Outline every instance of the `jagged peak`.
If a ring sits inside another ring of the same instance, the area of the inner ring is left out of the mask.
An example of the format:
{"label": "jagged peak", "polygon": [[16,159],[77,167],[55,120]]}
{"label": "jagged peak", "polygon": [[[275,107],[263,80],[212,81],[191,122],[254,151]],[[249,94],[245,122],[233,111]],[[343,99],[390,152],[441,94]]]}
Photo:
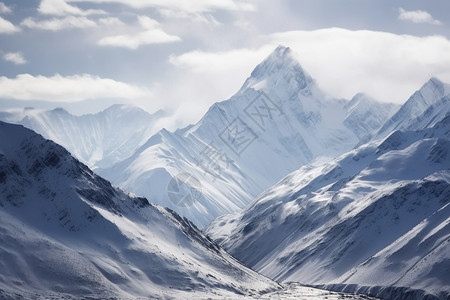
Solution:
{"label": "jagged peak", "polygon": [[67,110],[61,107],[57,107],[49,111],[51,113],[66,114],[70,114]]}
{"label": "jagged peak", "polygon": [[442,81],[435,77],[431,77],[420,89],[421,92],[425,91],[429,89],[436,90],[440,95],[444,96],[445,92],[445,85]]}
{"label": "jagged peak", "polygon": [[359,93],[358,93],[349,100],[345,106],[348,109],[352,109],[350,108],[362,105],[366,105],[370,106],[377,105],[383,106],[383,105],[387,107],[390,106],[395,106],[395,104],[388,102],[381,102],[378,100],[367,94],[361,92]]}
{"label": "jagged peak", "polygon": [[129,104],[125,104],[119,103],[117,104],[113,104],[105,109],[105,110],[116,109],[117,109],[134,108],[135,106]]}
{"label": "jagged peak", "polygon": [[141,108],[130,104],[113,104],[102,111],[99,113],[104,113],[113,112],[115,113],[120,112],[139,111],[145,111]]}
{"label": "jagged peak", "polygon": [[450,85],[443,82],[435,77],[433,77],[423,84],[421,88],[412,95],[404,105],[405,106],[416,106],[420,103],[423,106],[427,107],[431,105],[446,95],[450,93]]}
{"label": "jagged peak", "polygon": [[431,77],[428,82],[431,82],[436,85],[443,85],[444,83],[436,77]]}
{"label": "jagged peak", "polygon": [[421,115],[443,98],[450,93],[450,85],[441,81],[437,77],[433,77],[423,84],[421,88],[414,93],[384,125],[377,134],[381,136],[385,135],[394,129],[403,129],[407,126],[411,126],[411,122]]}
{"label": "jagged peak", "polygon": [[162,117],[168,114],[167,113],[167,112],[162,109],[157,110],[153,113],[151,113],[141,107],[130,104],[113,104],[102,111],[93,115],[112,113],[110,114],[124,113],[122,114],[133,113],[137,113],[150,116],[158,117]]}
{"label": "jagged peak", "polygon": [[280,45],[259,64],[255,67],[250,76],[245,82],[240,91],[241,93],[250,88],[257,90],[261,90],[274,88],[276,86],[284,86],[284,89],[290,94],[295,94],[302,90],[309,89],[310,85],[314,85],[314,81],[306,71],[302,67],[291,48]]}
{"label": "jagged peak", "polygon": [[269,62],[275,62],[273,61],[280,62],[290,62],[294,60],[293,56],[293,52],[291,48],[285,46],[279,45],[275,50],[264,59],[261,64],[263,64]]}
{"label": "jagged peak", "polygon": [[278,45],[276,49],[275,48],[274,52],[283,52],[283,53],[292,51],[291,48],[283,45]]}
{"label": "jagged peak", "polygon": [[364,93],[360,92],[358,93],[354,96],[352,97],[351,101],[357,100],[361,100],[365,101],[370,100],[374,100],[371,97]]}
{"label": "jagged peak", "polygon": [[364,93],[357,93],[356,95],[352,97],[350,101],[345,105],[345,108],[350,111],[354,109],[358,106],[363,103],[373,103],[377,101],[375,100],[366,94]]}
{"label": "jagged peak", "polygon": [[354,96],[353,96],[349,102],[349,103],[362,102],[375,102],[377,101],[370,96],[364,93],[360,92],[361,93],[358,93]]}
{"label": "jagged peak", "polygon": [[293,52],[291,48],[280,45],[268,56],[259,64],[255,68],[251,73],[251,77],[256,78],[260,78],[264,76],[268,76],[281,70],[285,70],[295,68],[299,71],[304,72],[300,64],[295,57]]}
{"label": "jagged peak", "polygon": [[442,81],[436,77],[431,77],[428,81],[423,84],[421,88],[416,92],[418,92],[425,96],[426,95],[433,94],[437,96],[438,97],[443,97],[450,94],[450,84],[446,83]]}

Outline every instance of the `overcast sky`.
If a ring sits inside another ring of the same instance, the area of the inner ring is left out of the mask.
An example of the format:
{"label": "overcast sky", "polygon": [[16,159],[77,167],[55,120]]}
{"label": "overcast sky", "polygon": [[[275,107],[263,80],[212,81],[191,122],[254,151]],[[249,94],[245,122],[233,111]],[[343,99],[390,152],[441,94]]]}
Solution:
{"label": "overcast sky", "polygon": [[214,102],[225,100],[236,92],[255,66],[279,44],[291,47],[297,54],[301,64],[316,80],[320,87],[332,96],[350,98],[358,92],[364,92],[381,101],[402,103],[432,75],[450,84],[450,1],[396,0],[291,0],[49,0],[0,0],[0,110],[13,107],[34,106],[40,108],[64,107],[76,114],[98,111],[113,103],[129,103],[138,105],[151,112],[161,109],[173,111],[178,121],[177,126],[197,121]]}

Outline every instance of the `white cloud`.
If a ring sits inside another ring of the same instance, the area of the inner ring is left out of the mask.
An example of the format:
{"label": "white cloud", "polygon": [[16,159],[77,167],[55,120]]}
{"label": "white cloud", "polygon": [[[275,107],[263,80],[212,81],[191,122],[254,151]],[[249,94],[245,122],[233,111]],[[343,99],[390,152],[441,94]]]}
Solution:
{"label": "white cloud", "polygon": [[427,12],[422,10],[408,11],[402,8],[399,8],[399,14],[398,19],[406,21],[410,21],[414,23],[426,23],[436,25],[440,25],[443,23],[442,22],[433,18],[432,15]]}
{"label": "white cloud", "polygon": [[432,76],[436,76],[449,83],[450,80],[450,41],[442,36],[432,36],[420,37],[408,35],[398,35],[390,33],[363,30],[359,31],[353,31],[336,28],[330,28],[313,31],[297,31],[275,34],[270,37],[275,44],[282,44],[292,47],[299,55],[299,60],[303,66],[318,82],[321,87],[334,96],[349,98],[358,92],[365,92],[380,100],[401,103],[405,101],[408,97]]}
{"label": "white cloud", "polygon": [[22,53],[18,52],[11,52],[3,55],[3,59],[6,61],[8,61],[19,65],[24,64],[27,62]]}
{"label": "white cloud", "polygon": [[63,18],[55,18],[47,20],[43,20],[37,21],[32,18],[27,18],[21,22],[21,25],[25,27],[36,29],[55,31],[72,28],[88,28],[97,26],[96,22],[93,21],[85,17],[68,16]]}
{"label": "white cloud", "polygon": [[371,31],[354,31],[336,28],[311,31],[297,31],[278,33],[266,37],[258,49],[237,49],[221,52],[211,52],[195,51],[170,57],[170,62],[181,69],[179,79],[172,80],[171,84],[178,87],[178,91],[161,91],[161,95],[165,93],[167,99],[176,103],[176,99],[184,99],[182,95],[190,95],[190,99],[199,99],[199,111],[204,112],[200,107],[207,107],[214,102],[226,99],[239,88],[255,66],[280,44],[291,47],[298,54],[298,59],[304,68],[330,96],[350,98],[359,92],[364,92],[382,101],[402,103],[416,90],[431,77],[435,76],[446,82],[450,82],[450,41],[444,37],[438,36],[419,37]]}
{"label": "white cloud", "polygon": [[166,43],[180,41],[181,39],[177,36],[168,34],[161,29],[160,30],[160,25],[157,21],[145,16],[138,16],[139,25],[145,30],[134,34],[129,34],[109,36],[103,38],[98,41],[99,46],[105,46],[120,47],[132,49],[136,49],[142,45]]}
{"label": "white cloud", "polygon": [[[233,71],[237,71],[239,68],[240,73],[244,73],[242,76],[248,75],[250,68],[254,67],[273,49],[269,46],[257,50],[249,49],[236,49],[228,51],[218,52],[193,51],[177,56],[170,56],[169,61],[174,65],[191,71],[197,73],[215,73]],[[247,72],[241,70],[244,68],[247,69]]]}
{"label": "white cloud", "polygon": [[115,17],[109,17],[105,18],[102,18],[98,19],[98,23],[101,25],[108,26],[122,26],[126,25],[119,19]]}
{"label": "white cloud", "polygon": [[138,9],[150,7],[164,9],[169,9],[179,11],[179,10],[189,12],[208,12],[218,10],[243,11],[253,11],[256,9],[254,5],[248,1],[238,0],[192,0],[188,1],[184,0],[67,0],[67,2],[80,2],[103,3],[120,3]]}
{"label": "white cloud", "polygon": [[174,118],[172,123],[165,125],[169,128],[181,127],[198,121],[213,103],[227,99],[237,92],[256,65],[262,61],[275,48],[271,45],[267,45],[256,49],[235,49],[227,51],[216,52],[196,51],[188,52],[178,56],[170,56],[169,60],[174,66],[178,67],[170,77],[169,84],[158,86],[155,90],[155,99],[165,99],[164,104],[164,108],[175,112]]}
{"label": "white cloud", "polygon": [[254,29],[255,29],[254,25],[250,22],[246,20],[238,20],[234,22],[233,25],[243,30],[250,31]]}
{"label": "white cloud", "polygon": [[11,22],[0,17],[0,34],[2,33],[9,34],[17,32],[21,31],[20,30],[20,28],[16,26],[12,23]]}
{"label": "white cloud", "polygon": [[164,43],[173,42],[182,40],[176,36],[170,35],[159,29],[155,29],[153,30],[149,30],[132,35],[120,35],[104,37],[97,42],[101,46],[105,46],[120,47],[132,49],[136,49],[142,45]]}
{"label": "white cloud", "polygon": [[202,23],[217,26],[222,24],[213,16],[214,15],[208,13],[192,12],[187,12],[178,10],[166,9],[160,9],[159,12],[163,17],[170,19],[186,19],[190,21],[188,22]]}
{"label": "white cloud", "polygon": [[153,29],[157,28],[160,26],[159,22],[146,16],[138,16],[138,21],[142,28],[150,30]]}
{"label": "white cloud", "polygon": [[12,11],[12,9],[4,4],[3,2],[0,2],[0,13],[5,14],[11,13]]}
{"label": "white cloud", "polygon": [[88,74],[69,76],[65,77],[58,74],[51,77],[39,76],[35,76],[28,74],[20,74],[14,78],[0,77],[0,98],[22,100],[35,100],[63,102],[73,102],[91,99],[117,98],[132,99],[148,97],[150,93],[148,89],[139,87],[115,80],[93,76]]}
{"label": "white cloud", "polygon": [[78,15],[85,16],[95,14],[106,14],[106,12],[102,10],[88,9],[90,10],[82,10],[76,6],[70,5],[64,0],[41,0],[38,10],[41,14],[45,14],[62,16],[69,15]]}

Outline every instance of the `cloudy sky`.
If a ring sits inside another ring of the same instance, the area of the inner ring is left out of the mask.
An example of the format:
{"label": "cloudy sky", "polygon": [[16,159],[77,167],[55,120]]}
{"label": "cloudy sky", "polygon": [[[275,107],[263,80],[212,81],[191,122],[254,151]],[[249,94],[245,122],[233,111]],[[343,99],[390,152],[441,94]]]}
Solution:
{"label": "cloudy sky", "polygon": [[402,103],[432,75],[450,84],[450,0],[425,1],[421,0],[295,0],[26,0],[0,0],[0,110],[16,107],[33,106],[39,108],[63,107],[76,114],[98,111],[113,103],[128,103],[140,106],[151,112],[161,108],[173,112],[178,126],[197,121],[214,102],[227,99],[237,91],[255,66],[279,44],[291,47],[297,54],[302,65],[328,94],[337,97],[350,98],[358,92],[364,92],[381,101]]}

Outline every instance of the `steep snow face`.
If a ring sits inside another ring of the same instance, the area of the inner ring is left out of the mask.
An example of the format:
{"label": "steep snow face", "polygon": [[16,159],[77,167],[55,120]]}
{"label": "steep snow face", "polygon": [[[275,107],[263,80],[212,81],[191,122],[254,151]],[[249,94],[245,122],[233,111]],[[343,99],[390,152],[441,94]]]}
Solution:
{"label": "steep snow face", "polygon": [[139,108],[127,105],[114,105],[109,108],[96,114],[75,116],[60,108],[49,111],[39,111],[31,109],[9,113],[0,113],[0,120],[21,124],[37,132],[63,146],[67,149],[76,157],[93,168],[100,167],[107,167],[130,156],[152,135],[157,131],[154,126],[157,120],[164,116],[164,112],[160,111],[152,115]]}
{"label": "steep snow face", "polygon": [[[361,137],[371,134],[389,115],[391,105],[362,100],[356,101],[350,106],[346,100],[328,99],[319,89],[312,78],[304,71],[289,48],[280,46],[260,64],[256,67],[237,94],[226,101],[214,104],[198,123],[173,133],[163,130],[154,136],[129,159],[107,169],[99,170],[100,174],[114,183],[137,194],[147,196],[157,203],[169,207],[202,227],[218,216],[240,210],[260,193],[274,184],[287,174],[316,159],[330,159],[349,150],[362,141]],[[190,175],[195,185],[185,184],[195,191],[195,196],[189,196],[191,200],[182,205],[163,189],[180,174]],[[367,111],[374,107],[373,118],[366,118]]]}
{"label": "steep snow face", "polygon": [[408,130],[416,130],[422,128],[432,127],[433,126],[440,121],[450,114],[450,95],[447,95],[438,101],[434,103],[428,108],[420,115],[411,121],[405,129]]}
{"label": "steep snow face", "polygon": [[[376,136],[381,139],[385,137],[395,130],[403,130],[415,127],[420,129],[420,125],[414,125],[417,121],[416,119],[432,106],[434,105],[442,99],[450,94],[450,85],[442,82],[436,78],[432,78],[427,82],[407,100],[407,101],[392,117],[379,131]],[[446,114],[441,115],[443,118]],[[448,106],[444,107],[448,110]],[[440,121],[438,119],[434,122]]]}
{"label": "steep snow face", "polygon": [[392,116],[395,111],[399,109],[399,106],[392,104],[380,103],[364,94],[361,93],[354,96],[346,105],[347,115],[343,123],[357,135],[361,142],[367,142],[371,138],[371,134],[380,129],[384,124],[388,117]]}
{"label": "steep snow face", "polygon": [[158,298],[186,298],[209,295],[255,295],[279,288],[277,284],[244,267],[201,233],[194,225],[174,212],[151,204],[144,198],[133,196],[111,186],[109,182],[96,175],[87,167],[75,159],[62,147],[21,126],[0,122],[0,298],[28,298],[41,297],[63,298],[67,297],[101,299],[114,297],[122,299],[141,297]]}
{"label": "steep snow face", "polygon": [[427,293],[447,295],[450,288],[450,278],[443,271],[448,265],[448,254],[450,250],[449,212],[448,207],[450,200],[450,114],[431,128],[408,132],[396,131],[383,141],[372,142],[351,151],[320,167],[305,166],[287,176],[275,186],[264,193],[247,208],[243,212],[218,218],[205,231],[233,255],[250,267],[273,279],[284,281],[295,281],[311,284],[352,284],[363,286],[403,286],[423,290]]}
{"label": "steep snow face", "polygon": [[[308,97],[314,93],[316,97],[322,98],[324,97],[318,89],[313,79],[304,70],[295,58],[290,48],[282,46],[278,46],[273,53],[272,53],[252,71],[251,75],[245,82],[238,93],[239,94],[244,94],[248,89],[261,90],[263,87],[266,91],[271,90],[278,90],[272,92],[284,94],[278,94],[279,98],[296,98],[300,95]],[[281,89],[282,86],[288,89]]]}
{"label": "steep snow face", "polygon": [[[421,288],[425,287],[428,290],[439,292],[450,291],[450,283],[448,271],[450,267],[450,205],[447,203],[384,249],[374,255],[355,268],[342,275],[337,281],[352,282],[357,282],[361,285],[372,285],[387,286],[393,283],[398,286]],[[440,174],[437,176],[449,176],[448,171],[447,174]],[[374,276],[374,274],[382,274],[382,276]]]}

